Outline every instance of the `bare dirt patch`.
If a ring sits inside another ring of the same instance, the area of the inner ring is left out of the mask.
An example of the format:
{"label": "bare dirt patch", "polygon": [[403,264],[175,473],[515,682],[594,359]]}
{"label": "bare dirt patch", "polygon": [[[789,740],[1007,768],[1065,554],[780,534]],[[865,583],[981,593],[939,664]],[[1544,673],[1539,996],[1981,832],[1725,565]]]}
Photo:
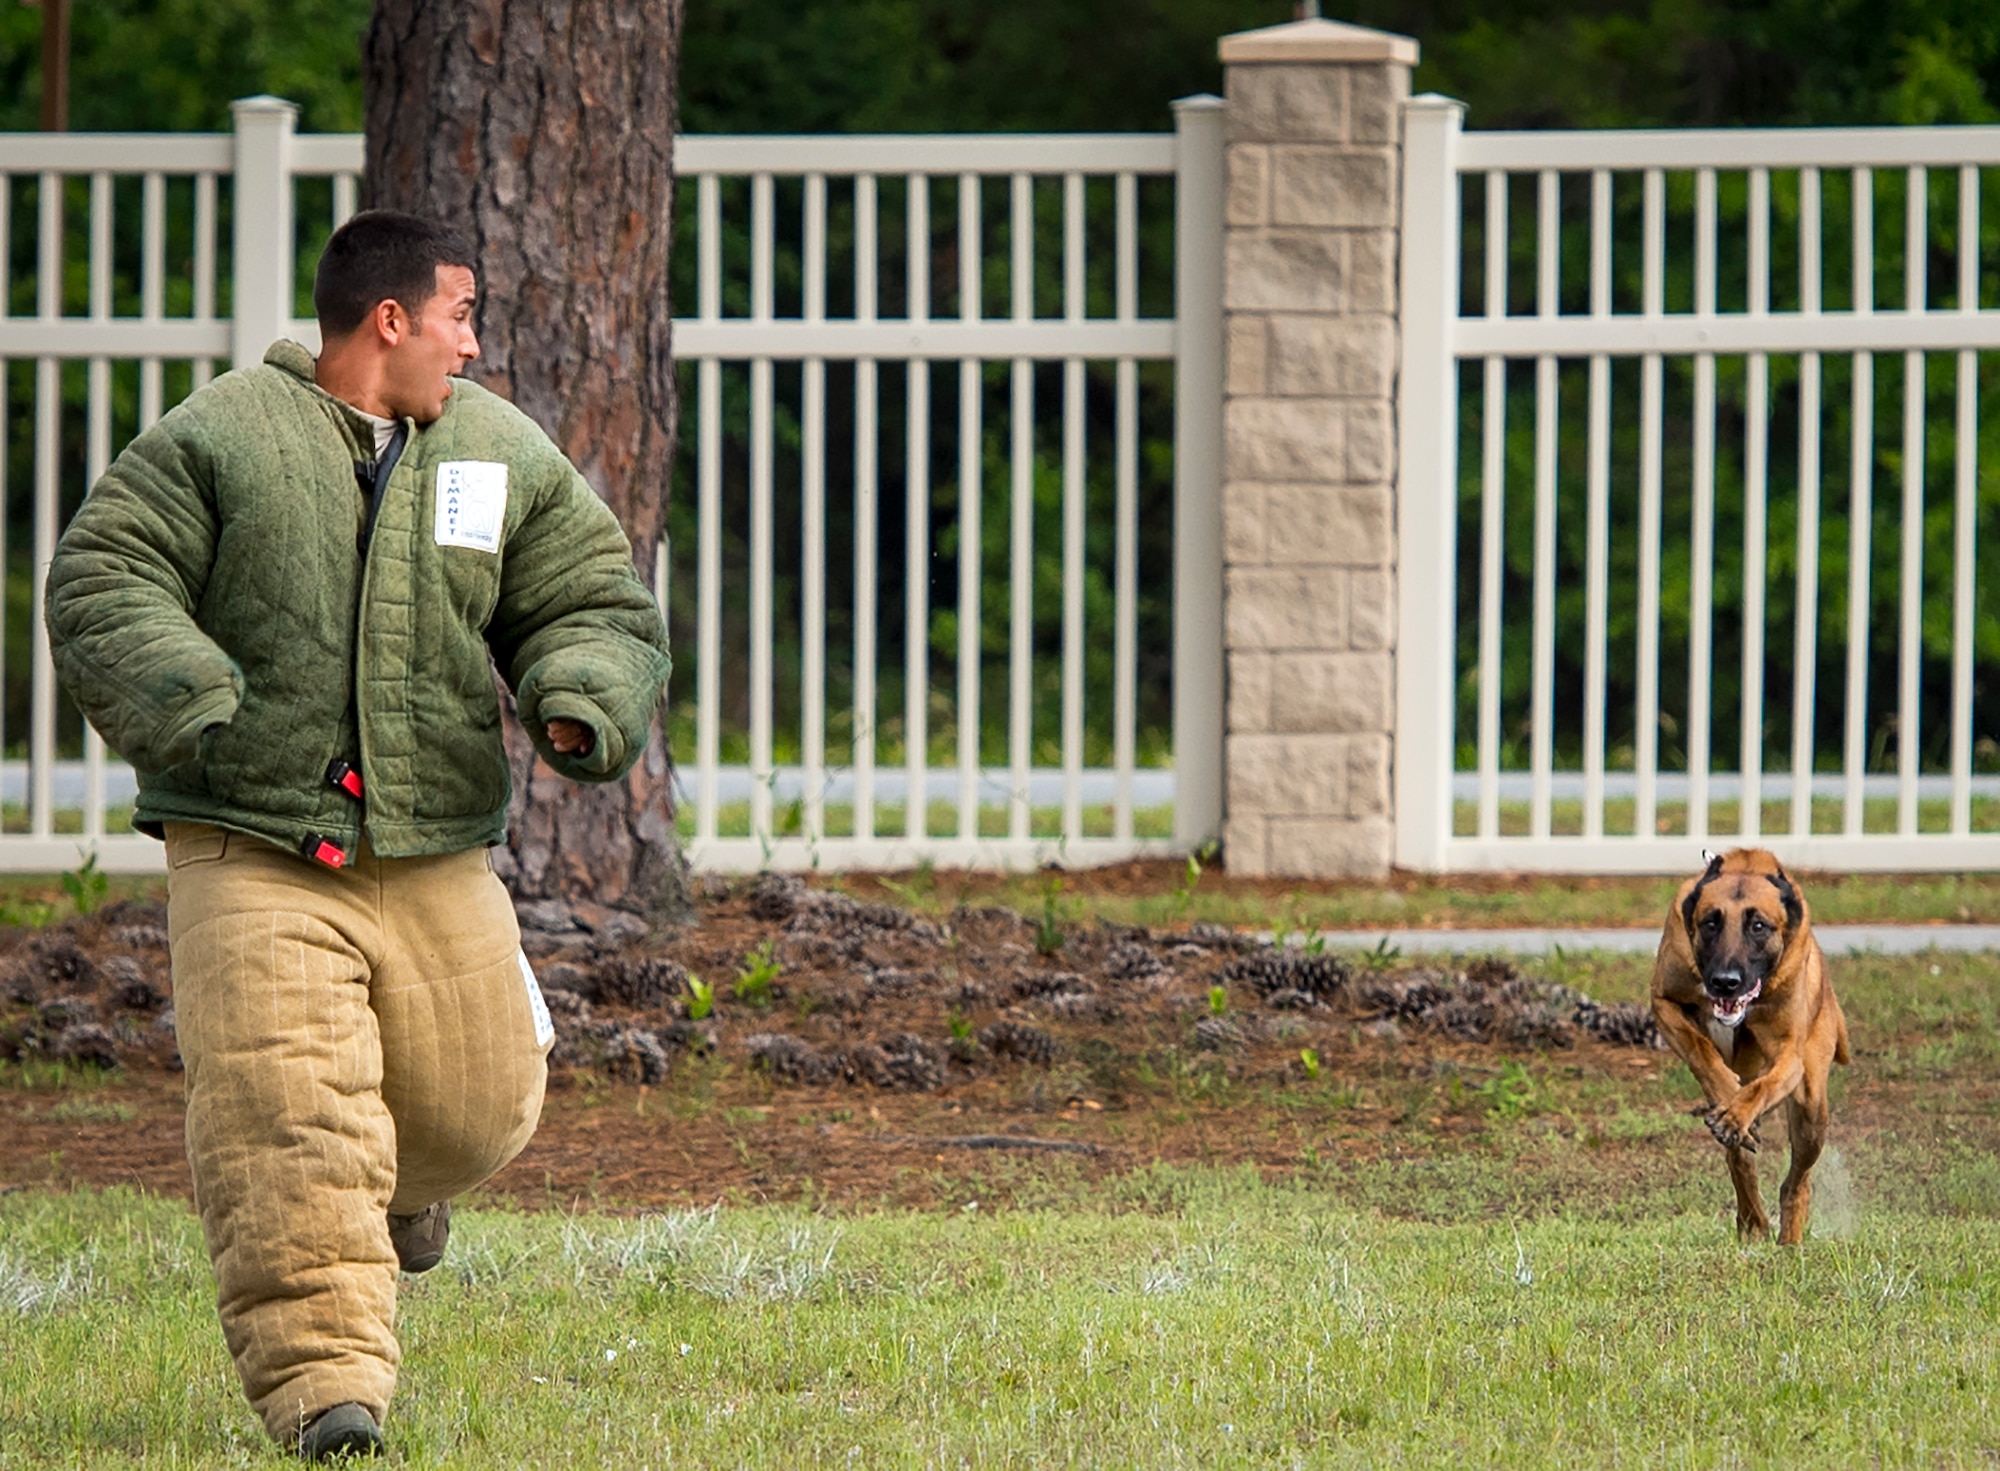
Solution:
{"label": "bare dirt patch", "polygon": [[[488,1188],[520,1202],[660,1203],[736,1197],[923,1204],[957,1196],[965,1183],[1055,1172],[1089,1180],[1163,1160],[1290,1169],[1317,1150],[1368,1160],[1396,1150],[1419,1102],[1342,1097],[1341,1078],[1374,1077],[1395,1097],[1442,1071],[1491,1077],[1506,1056],[1530,1056],[1617,1078],[1656,1077],[1666,1060],[1638,1003],[1606,1006],[1493,959],[1461,968],[1378,962],[1266,945],[1218,927],[1074,926],[985,904],[933,914],[769,875],[753,883],[711,883],[688,923],[650,930],[620,913],[524,905],[524,945],[536,963],[558,1030],[545,1122],[529,1150]],[[0,1088],[0,1185],[127,1183],[187,1194],[164,905],[134,898],[47,928],[0,930],[0,1056],[15,1087]],[[1479,1128],[1478,1099],[1416,1121],[1445,1139]]]}

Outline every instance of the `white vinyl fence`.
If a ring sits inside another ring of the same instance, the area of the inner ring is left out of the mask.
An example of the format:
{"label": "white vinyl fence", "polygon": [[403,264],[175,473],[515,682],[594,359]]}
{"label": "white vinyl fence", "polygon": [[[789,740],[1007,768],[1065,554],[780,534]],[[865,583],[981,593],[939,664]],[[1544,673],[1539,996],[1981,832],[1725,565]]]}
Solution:
{"label": "white vinyl fence", "polygon": [[[1464,134],[1456,104],[1419,98],[1403,114],[1394,803],[1397,862],[1422,870],[1681,871],[1699,844],[1775,839],[1790,862],[1876,870],[2000,866],[2000,691],[1977,652],[2000,645],[1982,435],[2000,447],[2000,271],[2000,129]],[[1222,103],[1185,102],[1168,136],[681,139],[674,344],[684,397],[682,468],[658,587],[676,643],[675,732],[696,862],[718,868],[1084,863],[1190,848],[1218,830],[1222,806]],[[314,344],[307,287],[318,242],[355,208],[361,140],[294,135],[289,104],[252,98],[229,136],[0,137],[0,869],[157,868],[158,846],[113,828],[130,781],[56,693],[38,617],[43,574],[61,525],[120,444],[213,374],[288,333]]]}
{"label": "white vinyl fence", "polygon": [[1457,104],[1419,98],[1407,113],[1404,272],[1403,641],[1399,655],[1398,861],[1414,868],[1674,872],[1700,844],[1777,840],[1789,862],[1854,869],[1992,867],[2000,858],[1993,757],[1974,737],[1995,724],[1975,659],[1994,490],[1981,468],[1982,398],[2000,342],[2000,282],[1990,264],[1999,128],[1631,133],[1461,133]]}
{"label": "white vinyl fence", "polygon": [[[683,235],[696,252],[694,301],[676,301],[675,356],[687,366],[683,445],[692,470],[694,532],[661,557],[658,593],[693,582],[691,626],[674,617],[677,703],[694,695],[692,750],[676,746],[693,811],[695,863],[717,868],[1085,863],[1191,847],[1219,827],[1221,795],[1220,304],[1221,126],[1214,101],[1183,104],[1173,135],[1081,137],[682,138],[676,147]],[[223,366],[252,363],[281,334],[316,345],[307,284],[318,243],[355,209],[362,140],[295,135],[289,103],[239,102],[233,136],[0,136],[0,735],[0,870],[59,871],[92,850],[107,871],[158,868],[159,845],[106,824],[131,781],[56,692],[39,612],[46,568],[62,525],[120,445]],[[1172,782],[1139,765],[1140,576],[1172,591]],[[1057,635],[1039,639],[1034,571],[1038,534],[1062,549]],[[980,706],[1004,669],[1005,752],[982,751]],[[1140,462],[1142,404],[1155,436],[1176,439],[1173,467],[1149,474]],[[931,589],[947,568],[956,648],[941,656]],[[1007,506],[1005,559],[983,544],[986,505]],[[1005,616],[981,603],[996,566],[1004,566]],[[845,446],[839,503],[829,497],[832,437]],[[954,751],[933,771],[932,733],[949,727]],[[837,587],[845,627],[830,648],[827,609]],[[1109,649],[1108,676],[1086,697],[1086,673]],[[851,411],[830,435],[829,385]],[[1141,567],[1142,528],[1167,556]],[[944,818],[930,812],[938,775],[948,775]],[[1086,607],[1086,586],[1108,587],[1109,607]],[[954,470],[932,465],[936,444],[956,452]],[[798,548],[780,577],[773,548]],[[1142,198],[1162,227],[1142,232]],[[1056,509],[1037,518],[1038,484]],[[946,198],[957,228],[932,215]]]}
{"label": "white vinyl fence", "polygon": [[[1142,496],[1142,364],[1171,367],[1154,400],[1153,437],[1218,421],[1220,122],[1212,109],[1188,107],[1178,136],[684,139],[677,158],[684,207],[693,206],[696,301],[676,316],[675,354],[695,366],[684,433],[694,446],[698,601],[692,639],[696,715],[691,759],[696,861],[731,869],[1101,862],[1198,842],[1220,819],[1220,559],[1212,435]],[[1163,531],[1177,561],[1148,568],[1155,587],[1188,593],[1173,635],[1175,811],[1149,838],[1137,831],[1141,521]],[[1099,515],[1108,610],[1087,616],[1087,515]],[[747,801],[725,801],[725,725],[742,710],[736,762],[747,768]],[[1108,752],[1103,811],[1086,823],[1086,744]],[[1037,545],[1060,548],[1060,583],[1037,609]],[[748,487],[729,485],[727,415],[737,422]],[[748,638],[726,639],[725,595],[740,587]],[[1086,702],[1086,668],[1108,647],[1109,677]],[[797,435],[790,477],[779,472],[781,421]],[[781,595],[774,548],[781,534],[795,547]],[[1142,189],[1156,182],[1153,233],[1142,234]],[[725,255],[732,223],[748,246],[735,269]],[[780,644],[798,649],[795,666],[775,666]],[[939,584],[951,638],[940,650]],[[782,304],[778,270],[797,278]],[[1038,749],[1056,756],[1038,781]],[[1149,277],[1157,306],[1141,314]]]}

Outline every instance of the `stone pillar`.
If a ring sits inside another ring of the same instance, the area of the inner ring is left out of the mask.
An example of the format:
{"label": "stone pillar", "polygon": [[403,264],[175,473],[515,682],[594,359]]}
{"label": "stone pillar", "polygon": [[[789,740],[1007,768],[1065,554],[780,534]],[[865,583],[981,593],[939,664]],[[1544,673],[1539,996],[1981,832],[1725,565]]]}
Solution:
{"label": "stone pillar", "polygon": [[1230,873],[1310,876],[1385,875],[1395,850],[1391,803],[1395,633],[1394,414],[1401,111],[1418,45],[1402,36],[1316,19],[1225,37],[1219,45],[1226,72],[1225,369],[1223,484],[1227,704],[1224,856]]}

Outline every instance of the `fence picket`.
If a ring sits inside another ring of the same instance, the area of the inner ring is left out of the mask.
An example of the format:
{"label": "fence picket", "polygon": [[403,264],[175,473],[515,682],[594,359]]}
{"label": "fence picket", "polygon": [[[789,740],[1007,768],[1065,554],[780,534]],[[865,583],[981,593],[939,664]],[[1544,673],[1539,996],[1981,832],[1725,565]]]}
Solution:
{"label": "fence picket", "polygon": [[[1898,832],[1914,836],[1918,826],[1918,756],[1921,738],[1920,721],[1921,628],[1923,593],[1923,517],[1924,495],[1926,354],[1913,350],[1904,355],[1903,493],[1901,543],[1898,718],[1897,722]],[[1906,310],[1915,314],[1927,309],[1927,171],[1914,165],[1906,172],[1906,217],[1905,240]]]}
{"label": "fence picket", "polygon": [[[1973,666],[1977,485],[1976,481],[1978,354],[1962,349],[1957,356],[1957,433],[1955,463],[1953,602],[1952,721],[1949,761],[1950,781],[1949,831],[1960,838],[1970,833],[1973,732]],[[1980,170],[1969,163],[1959,169],[1957,312],[1970,315],[1979,311]]]}
{"label": "fence picket", "polygon": [[[854,626],[853,720],[854,778],[852,830],[856,843],[871,843],[875,836],[875,791],[878,716],[876,683],[878,586],[879,376],[876,360],[864,357],[855,363]],[[854,179],[856,319],[873,321],[878,311],[878,201],[875,175],[863,173]]]}

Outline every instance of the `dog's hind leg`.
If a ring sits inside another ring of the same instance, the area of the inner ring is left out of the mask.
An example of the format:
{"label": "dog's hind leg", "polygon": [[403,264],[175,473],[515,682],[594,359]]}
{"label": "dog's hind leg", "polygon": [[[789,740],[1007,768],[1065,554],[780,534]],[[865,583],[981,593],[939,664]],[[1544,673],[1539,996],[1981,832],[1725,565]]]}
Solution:
{"label": "dog's hind leg", "polygon": [[1795,1245],[1803,1240],[1811,1199],[1810,1173],[1824,1147],[1829,1117],[1827,1099],[1823,1092],[1809,1094],[1804,1086],[1785,1104],[1791,1152],[1789,1168],[1780,1190],[1780,1244]]}
{"label": "dog's hind leg", "polygon": [[1763,1207],[1755,1154],[1738,1146],[1728,1146],[1725,1150],[1730,1175],[1737,1199],[1737,1229],[1739,1236],[1747,1240],[1765,1240],[1770,1236],[1770,1223]]}

